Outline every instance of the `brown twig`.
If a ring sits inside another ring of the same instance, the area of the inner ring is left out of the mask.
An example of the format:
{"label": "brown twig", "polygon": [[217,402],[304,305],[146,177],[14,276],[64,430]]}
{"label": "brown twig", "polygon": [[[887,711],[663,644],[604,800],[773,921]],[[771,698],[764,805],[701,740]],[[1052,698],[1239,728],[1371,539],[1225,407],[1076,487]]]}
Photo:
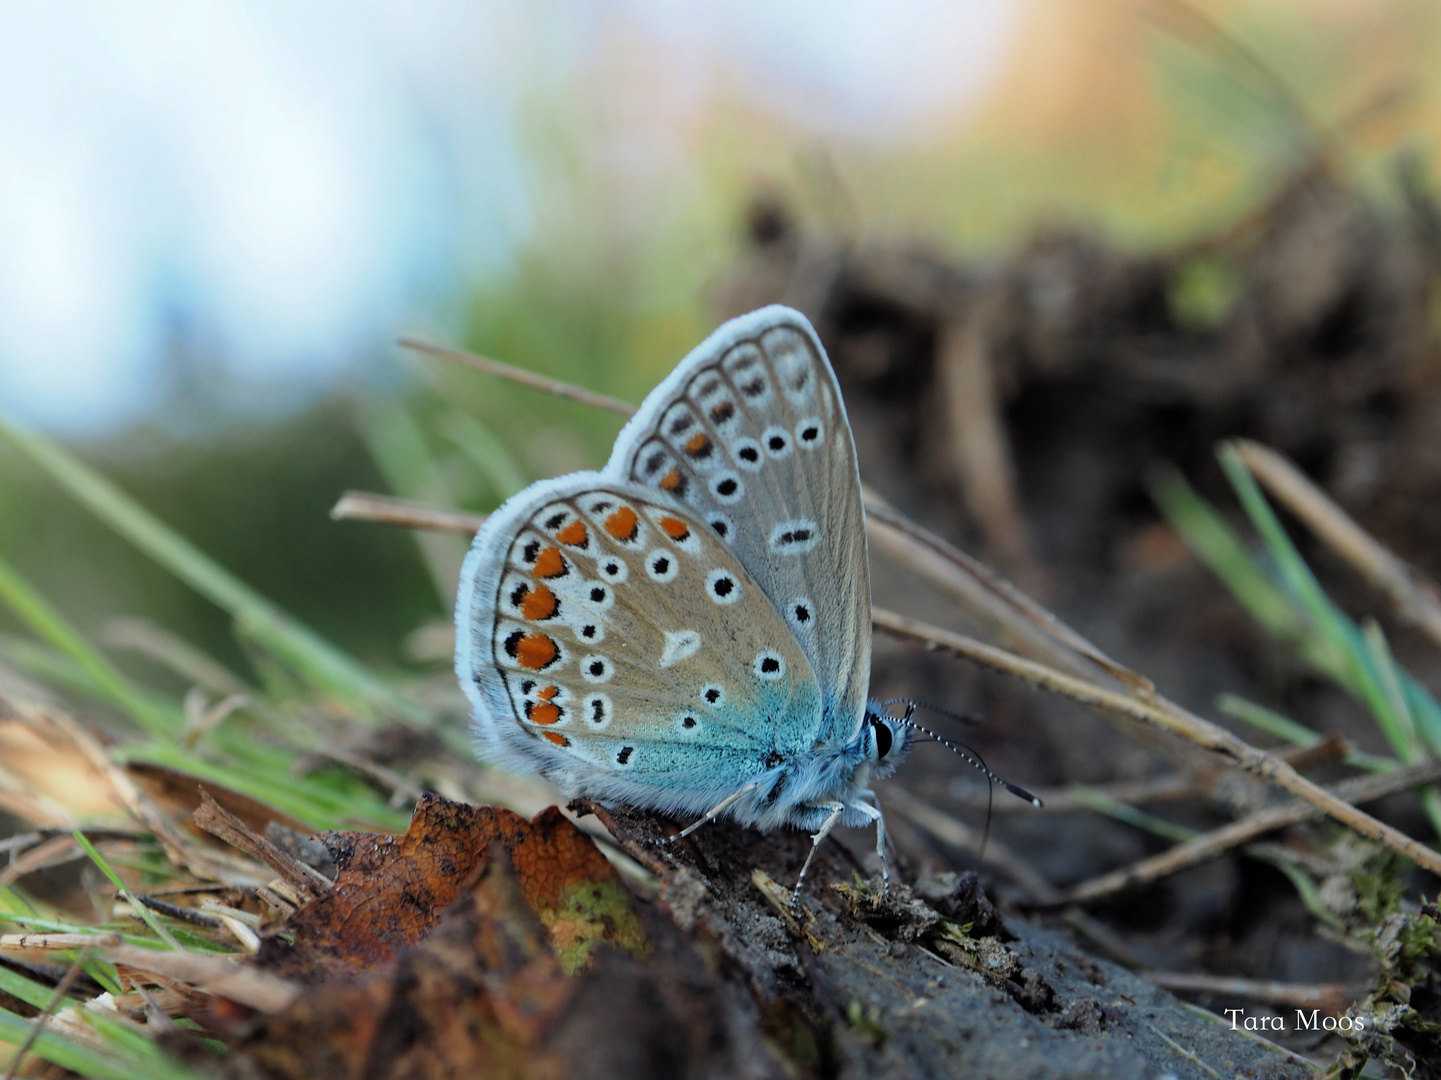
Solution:
{"label": "brown twig", "polygon": [[[1218,856],[1265,833],[1319,817],[1322,811],[1313,805],[1297,800],[1252,814],[1242,819],[1179,844],[1162,853],[1082,883],[1069,890],[1064,899],[1071,902],[1089,902],[1157,880]],[[1441,763],[1426,763],[1384,773],[1353,778],[1326,789],[1334,797],[1347,803],[1365,803],[1437,779],[1441,774]]]}
{"label": "brown twig", "polygon": [[1174,992],[1212,994],[1227,998],[1239,997],[1289,1008],[1317,1007],[1340,1012],[1360,991],[1360,987],[1341,984],[1296,984],[1193,973],[1141,971],[1141,975],[1153,984]]}
{"label": "brown twig", "polygon": [[1042,659],[1082,677],[1093,677],[1097,672],[1090,666],[1145,697],[1155,694],[1152,682],[1113,659],[1020,590],[974,558],[899,513],[872,493],[866,492],[865,506],[869,538],[876,547],[950,594],[968,610],[990,617]]}
{"label": "brown twig", "polygon": [[897,636],[946,650],[998,671],[1004,672],[1103,712],[1111,712],[1180,736],[1236,766],[1292,793],[1366,837],[1379,842],[1434,873],[1441,874],[1441,855],[1396,829],[1360,811],[1341,798],[1305,779],[1283,760],[1256,747],[1159,696],[1151,700],[1125,695],[959,634],[930,626],[883,609],[873,609],[873,625]]}
{"label": "brown twig", "polygon": [[1421,628],[1436,644],[1441,645],[1441,587],[1378,543],[1293,463],[1272,449],[1253,441],[1239,440],[1233,444],[1242,461],[1264,487],[1391,602],[1400,618]]}
{"label": "brown twig", "polygon": [[330,512],[332,520],[354,520],[393,525],[408,528],[458,533],[473,535],[485,521],[485,516],[458,511],[441,509],[408,500],[377,494],[353,490],[344,492]]}
{"label": "brown twig", "polygon": [[285,882],[307,899],[323,894],[331,888],[332,882],[317,871],[289,855],[268,840],[254,832],[237,817],[222,808],[202,787],[200,791],[201,805],[194,811],[193,820],[197,826],[271,869]]}
{"label": "brown twig", "polygon": [[[1177,773],[1171,773],[1152,779],[1120,781],[1116,783],[1094,785],[1091,790],[1111,800],[1129,805],[1139,805],[1183,799],[1200,794],[1206,789],[1203,783],[1195,777]],[[1049,813],[1090,809],[1090,804],[1084,801],[1070,788],[1034,788],[1034,792]],[[980,811],[990,810],[995,816],[1012,815],[1033,810],[1029,803],[1009,799],[992,802],[982,787],[981,792],[958,799],[968,808]]]}
{"label": "brown twig", "polygon": [[634,414],[636,407],[619,399],[594,392],[474,353],[444,346],[408,335],[400,338],[397,343],[404,348],[464,365],[491,375],[555,395],[628,417]]}
{"label": "brown twig", "polygon": [[296,984],[248,964],[237,964],[223,958],[192,953],[163,952],[127,944],[116,935],[107,939],[95,939],[107,959],[140,972],[151,973],[198,987],[213,995],[221,996],[266,1013],[282,1011],[300,995],[301,988]]}

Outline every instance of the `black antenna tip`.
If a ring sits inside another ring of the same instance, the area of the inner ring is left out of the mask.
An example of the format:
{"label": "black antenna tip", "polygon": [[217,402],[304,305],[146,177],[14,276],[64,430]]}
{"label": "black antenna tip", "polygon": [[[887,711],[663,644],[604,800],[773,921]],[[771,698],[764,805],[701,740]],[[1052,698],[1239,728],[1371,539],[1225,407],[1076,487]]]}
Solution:
{"label": "black antenna tip", "polygon": [[1031,803],[1034,807],[1043,808],[1044,804],[1040,798],[1028,790],[1018,785],[1000,778],[1001,784],[1010,792],[1020,798]]}

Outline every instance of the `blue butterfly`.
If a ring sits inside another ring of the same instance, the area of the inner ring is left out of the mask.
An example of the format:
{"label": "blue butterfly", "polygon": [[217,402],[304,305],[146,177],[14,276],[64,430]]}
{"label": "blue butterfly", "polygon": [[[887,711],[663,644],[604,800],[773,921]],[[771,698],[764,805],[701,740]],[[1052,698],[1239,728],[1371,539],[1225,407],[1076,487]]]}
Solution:
{"label": "blue butterfly", "polygon": [[867,701],[871,644],[871,603],[865,525],[855,448],[838,384],[816,333],[800,313],[775,305],[728,322],[703,342],[653,391],[619,435],[606,467],[536,483],[506,502],[482,527],[464,564],[457,604],[457,674],[472,706],[479,754],[503,768],[540,774],[570,796],[700,817],[681,836],[722,814],[763,830],[786,824],[812,831],[814,844],[797,881],[796,897],[819,843],[836,825],[874,825],[884,872],[886,826],[870,781],[895,769],[910,748],[917,725]]}

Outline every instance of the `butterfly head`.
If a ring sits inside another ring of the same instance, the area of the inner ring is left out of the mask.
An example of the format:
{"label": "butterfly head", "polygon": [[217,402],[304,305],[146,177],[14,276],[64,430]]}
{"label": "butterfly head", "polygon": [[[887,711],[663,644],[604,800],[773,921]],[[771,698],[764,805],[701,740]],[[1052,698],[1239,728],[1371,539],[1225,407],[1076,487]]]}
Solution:
{"label": "butterfly head", "polygon": [[865,758],[872,764],[871,776],[881,778],[890,775],[902,762],[910,750],[914,735],[914,729],[907,718],[896,717],[877,703],[871,703],[866,710],[866,722],[862,735]]}
{"label": "butterfly head", "polygon": [[[918,708],[923,708],[966,722],[973,719],[933,705],[908,699],[893,699],[883,702],[872,701],[867,705],[866,716],[868,727],[865,736],[873,741],[873,775],[882,778],[890,774],[917,740],[932,741],[944,746],[981,772],[988,780],[1039,808],[1043,802],[1032,792],[997,775],[988,768],[977,752],[965,744],[942,736],[915,721],[913,717]],[[904,706],[904,713],[899,717],[888,710],[893,706]]]}

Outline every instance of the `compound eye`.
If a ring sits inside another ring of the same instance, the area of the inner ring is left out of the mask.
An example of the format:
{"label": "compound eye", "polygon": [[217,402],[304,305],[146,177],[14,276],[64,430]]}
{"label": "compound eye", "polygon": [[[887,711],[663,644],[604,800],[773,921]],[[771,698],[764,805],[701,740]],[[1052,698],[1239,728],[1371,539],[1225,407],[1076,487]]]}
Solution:
{"label": "compound eye", "polygon": [[891,750],[893,745],[893,736],[888,726],[878,719],[872,719],[877,745],[877,760],[883,760]]}

